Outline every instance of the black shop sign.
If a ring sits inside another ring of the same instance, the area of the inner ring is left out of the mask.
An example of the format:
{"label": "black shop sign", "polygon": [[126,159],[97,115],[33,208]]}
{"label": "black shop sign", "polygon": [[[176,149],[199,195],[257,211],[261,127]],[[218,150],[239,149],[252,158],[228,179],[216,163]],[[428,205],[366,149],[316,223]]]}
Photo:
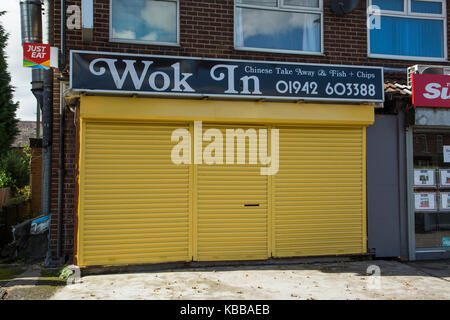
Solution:
{"label": "black shop sign", "polygon": [[371,67],[336,65],[310,64],[213,59],[199,58],[139,55],[95,52],[71,51],[71,87],[72,91],[88,92],[157,95],[170,96],[214,97],[263,99],[316,100],[368,102],[384,102],[383,69],[379,67]]}

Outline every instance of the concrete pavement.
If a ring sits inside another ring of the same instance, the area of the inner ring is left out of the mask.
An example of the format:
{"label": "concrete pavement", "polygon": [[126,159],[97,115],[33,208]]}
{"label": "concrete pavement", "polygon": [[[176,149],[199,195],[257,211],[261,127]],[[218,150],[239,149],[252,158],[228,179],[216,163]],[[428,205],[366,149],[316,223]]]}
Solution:
{"label": "concrete pavement", "polygon": [[51,299],[77,300],[92,299],[213,299],[340,299],[358,300],[371,299],[399,300],[408,299],[450,299],[450,261],[402,263],[396,261],[375,260],[371,261],[359,261],[324,263],[307,263],[246,266],[231,266],[169,270],[100,275],[90,275],[82,277],[82,283],[69,285],[59,289]]}

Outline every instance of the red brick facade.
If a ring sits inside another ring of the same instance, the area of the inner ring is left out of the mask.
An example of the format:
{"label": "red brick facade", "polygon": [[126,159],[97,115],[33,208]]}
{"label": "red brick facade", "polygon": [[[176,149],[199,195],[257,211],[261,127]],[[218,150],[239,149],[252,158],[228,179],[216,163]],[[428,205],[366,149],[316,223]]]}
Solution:
{"label": "red brick facade", "polygon": [[[66,30],[67,60],[69,62],[69,49],[162,55],[204,57],[213,58],[278,61],[312,63],[381,66],[395,68],[404,68],[419,63],[430,63],[399,60],[391,60],[367,58],[366,1],[361,1],[357,9],[350,14],[342,16],[335,15],[330,8],[331,0],[324,0],[324,41],[324,55],[309,55],[244,51],[234,50],[234,0],[180,0],[180,47],[109,42],[109,8],[110,0],[94,0],[94,34],[93,41],[89,43],[82,43],[81,30]],[[78,123],[74,114],[66,108],[65,125],[65,170],[63,209],[63,253],[72,259],[74,251],[76,231],[77,183],[77,137]],[[52,220],[51,243],[52,253],[56,252],[58,172],[59,92],[59,74],[55,71],[54,84],[54,109],[52,195]],[[60,4],[56,1],[54,15],[54,45],[60,47]],[[406,82],[406,74],[386,73],[385,79]],[[67,5],[81,5],[81,0],[67,0]],[[450,4],[447,0],[447,15],[449,11]]]}

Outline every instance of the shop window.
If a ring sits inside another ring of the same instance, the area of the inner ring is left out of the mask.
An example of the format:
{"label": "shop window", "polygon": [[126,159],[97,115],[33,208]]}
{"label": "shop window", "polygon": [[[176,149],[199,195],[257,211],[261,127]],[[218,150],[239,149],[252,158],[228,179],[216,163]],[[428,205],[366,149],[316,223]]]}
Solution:
{"label": "shop window", "polygon": [[308,54],[318,54],[322,53],[322,36],[323,4],[323,0],[235,0],[235,48],[244,50],[257,51],[282,52]]}
{"label": "shop window", "polygon": [[426,61],[441,60],[445,60],[447,56],[446,39],[446,2],[443,0],[425,0],[421,1],[409,0],[368,0],[368,4],[380,7],[380,28],[368,29],[368,50],[369,57],[380,58],[422,60]]}
{"label": "shop window", "polygon": [[168,45],[177,45],[179,41],[178,36],[179,23],[178,0],[110,0],[110,14],[110,40],[114,42],[123,42]]}
{"label": "shop window", "polygon": [[[450,250],[450,164],[443,153],[442,148],[445,143],[450,140],[450,133],[444,132],[427,132],[423,129],[414,131],[414,139],[415,143],[414,152],[414,192],[415,214],[415,234],[416,250],[436,248]],[[424,152],[428,152],[425,156]]]}

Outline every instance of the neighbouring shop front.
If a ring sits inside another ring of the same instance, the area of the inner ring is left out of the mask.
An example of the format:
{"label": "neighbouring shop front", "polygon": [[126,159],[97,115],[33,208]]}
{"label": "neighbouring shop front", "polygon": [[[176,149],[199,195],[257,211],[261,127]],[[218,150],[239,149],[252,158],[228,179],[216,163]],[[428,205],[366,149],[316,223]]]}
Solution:
{"label": "neighbouring shop front", "polygon": [[450,76],[440,75],[430,75],[420,74],[414,75],[413,84],[414,125],[412,129],[412,159],[414,174],[413,184],[414,200],[414,224],[415,258],[419,259],[450,258],[450,108],[447,85],[450,80]]}
{"label": "neighbouring shop front", "polygon": [[84,93],[80,98],[78,222],[76,261],[79,266],[111,265],[181,261],[256,260],[283,257],[367,254],[366,205],[366,127],[374,122],[374,103],[384,101],[382,68],[298,64],[186,58],[121,55],[74,51],[71,55],[71,90]]}

